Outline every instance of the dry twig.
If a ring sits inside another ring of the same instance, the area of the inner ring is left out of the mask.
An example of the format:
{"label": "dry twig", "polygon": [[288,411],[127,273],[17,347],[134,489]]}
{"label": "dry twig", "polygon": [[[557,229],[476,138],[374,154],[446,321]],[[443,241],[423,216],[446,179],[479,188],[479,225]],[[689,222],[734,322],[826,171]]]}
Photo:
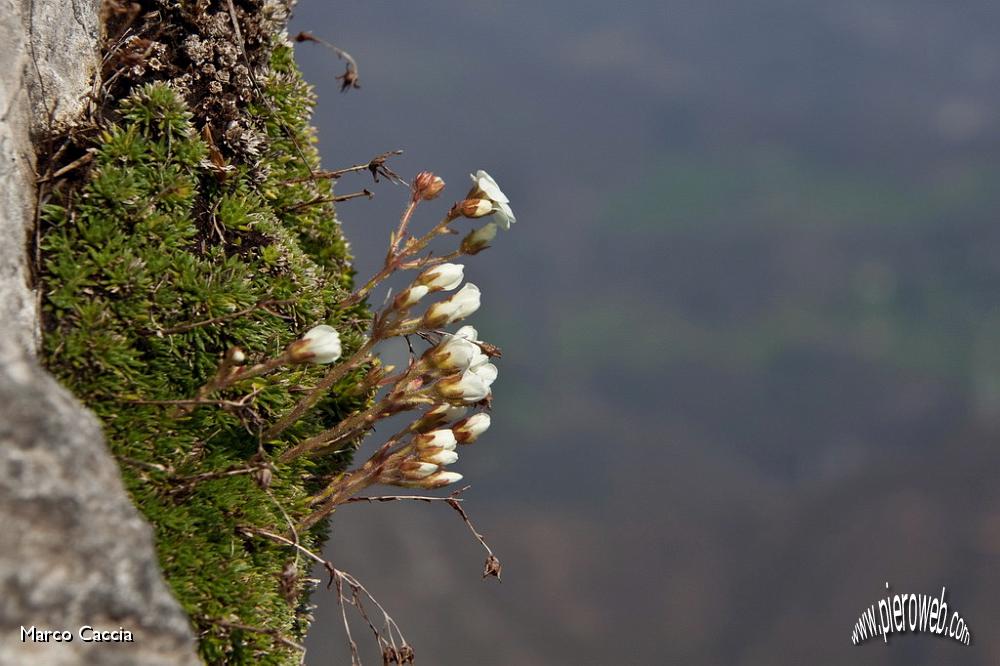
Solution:
{"label": "dry twig", "polygon": [[182,324],[176,326],[158,329],[155,333],[163,335],[169,335],[188,331],[197,328],[227,321],[241,317],[254,312],[258,310],[262,310],[274,316],[282,318],[288,318],[270,309],[271,307],[292,304],[294,300],[284,299],[267,299],[258,302],[251,306],[239,311],[199,321]]}
{"label": "dry twig", "polygon": [[[326,589],[334,588],[337,592],[344,626],[352,656],[352,665],[361,663],[358,647],[352,636],[346,610],[347,605],[354,606],[373,632],[384,658],[389,655],[398,664],[413,663],[413,650],[406,641],[398,625],[385,609],[360,582],[349,573],[339,570],[329,561],[298,543],[297,533],[294,540],[266,530],[250,526],[240,528],[244,534],[250,536],[256,535],[292,547],[312,560],[324,567],[330,577]],[[371,620],[363,606],[362,598],[366,598],[377,607],[382,616],[385,636]],[[350,588],[350,596],[344,593],[344,583]]]}

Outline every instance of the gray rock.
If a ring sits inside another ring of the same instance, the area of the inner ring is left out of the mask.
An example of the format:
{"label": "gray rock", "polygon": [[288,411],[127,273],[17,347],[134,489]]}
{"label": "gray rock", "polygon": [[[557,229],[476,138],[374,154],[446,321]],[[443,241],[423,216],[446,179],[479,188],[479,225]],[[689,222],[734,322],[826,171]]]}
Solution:
{"label": "gray rock", "polygon": [[[95,418],[32,359],[37,337],[35,298],[29,285],[29,241],[34,228],[35,190],[33,137],[52,122],[68,122],[83,109],[98,64],[99,0],[0,0],[0,136],[0,526],[0,664],[42,664],[56,666],[140,664],[153,666],[198,663],[190,625],[159,572],[150,528],[131,505]],[[106,631],[129,630],[134,642],[84,642],[79,632],[85,624]],[[71,631],[71,642],[22,642],[21,629]]]}
{"label": "gray rock", "polygon": [[[128,500],[115,463],[103,444],[99,423],[66,391],[11,342],[0,338],[0,403],[5,417],[0,421],[0,513],[4,530],[0,549],[0,664],[44,664],[49,665],[116,664],[171,665],[197,663],[192,634],[186,617],[162,580],[153,547],[151,530]],[[101,630],[129,630],[134,642],[122,643],[84,642],[78,631],[86,624]],[[68,630],[74,635],[72,642],[21,642],[21,628]]]}
{"label": "gray rock", "polygon": [[37,336],[35,300],[28,286],[29,273],[25,259],[33,226],[35,204],[33,135],[53,124],[68,122],[77,117],[88,100],[98,63],[99,13],[100,1],[93,0],[0,0],[0,84],[0,249],[0,323],[6,335],[12,336],[25,348],[34,349]]}

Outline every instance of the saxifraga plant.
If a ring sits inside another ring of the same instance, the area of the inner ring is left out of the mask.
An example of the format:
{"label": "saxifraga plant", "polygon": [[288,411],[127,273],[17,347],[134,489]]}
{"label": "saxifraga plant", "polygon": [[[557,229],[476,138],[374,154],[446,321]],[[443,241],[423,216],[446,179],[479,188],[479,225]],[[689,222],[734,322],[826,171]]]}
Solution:
{"label": "saxifraga plant", "polygon": [[[439,197],[445,182],[427,171],[416,176],[381,270],[354,291],[348,251],[333,210],[332,184],[341,174],[365,170],[398,180],[381,156],[361,166],[322,172],[308,122],[313,97],[297,73],[286,37],[261,28],[282,21],[270,3],[201,3],[211,11],[189,16],[173,5],[135,19],[109,43],[109,54],[143,52],[168,58],[170,47],[140,35],[202,29],[182,42],[192,62],[179,69],[127,58],[102,72],[103,99],[79,125],[51,138],[43,181],[38,271],[43,301],[43,358],[52,371],[99,416],[132,498],[153,526],[163,572],[198,631],[200,653],[207,663],[298,664],[311,614],[307,597],[313,585],[300,561],[321,563],[338,595],[354,662],[361,662],[346,613],[351,605],[373,631],[386,663],[410,663],[414,653],[390,616],[354,577],[317,555],[329,514],[374,484],[437,490],[463,478],[448,468],[490,426],[489,410],[499,351],[470,326],[447,330],[480,308],[480,289],[465,280],[460,258],[476,255],[515,220],[507,198],[487,172],[473,174],[471,190],[422,235],[410,233],[420,205]],[[455,509],[488,553],[484,575],[500,576],[500,565],[460,505],[459,490],[443,496],[390,495],[377,498],[439,500]],[[244,63],[241,81],[224,78],[219,100],[198,76],[215,77],[210,54]],[[392,275],[412,272],[410,285],[371,313],[366,299]],[[393,368],[379,361],[380,344],[405,337],[412,355],[405,367]],[[366,444],[377,422],[411,412],[406,426],[370,447]],[[255,11],[272,11],[253,31],[256,50],[248,54],[248,39],[229,50],[205,46],[250,34]],[[431,254],[432,243],[459,233],[462,239],[450,253]],[[235,106],[224,97],[230,84],[247,102]],[[478,227],[459,232],[463,219],[482,219]],[[364,603],[377,607],[379,621],[371,620]],[[220,127],[212,113],[231,114]],[[107,101],[125,90],[117,107]]]}

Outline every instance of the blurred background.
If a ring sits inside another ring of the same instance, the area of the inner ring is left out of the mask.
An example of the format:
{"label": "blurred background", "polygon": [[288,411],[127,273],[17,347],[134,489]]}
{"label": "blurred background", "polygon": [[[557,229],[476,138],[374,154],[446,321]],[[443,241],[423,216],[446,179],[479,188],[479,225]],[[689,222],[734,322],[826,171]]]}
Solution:
{"label": "blurred background", "polygon": [[[320,97],[315,121],[326,168],[362,163],[386,149],[406,150],[392,165],[406,178],[430,168],[450,183],[441,200],[422,207],[417,225],[428,225],[468,188],[468,172],[485,167],[510,197],[519,222],[488,251],[468,261],[467,274],[484,291],[484,307],[470,322],[503,350],[491,429],[455,466],[472,485],[464,504],[503,562],[503,583],[479,579],[484,554],[454,513],[441,504],[348,505],[337,512],[326,556],[361,579],[397,619],[424,665],[788,664],[997,664],[1000,655],[1000,355],[1000,6],[992,0],[946,3],[927,0],[535,2],[300,0],[292,25],[346,48],[358,60],[362,89],[338,94],[343,63],[317,44],[298,44],[298,58]],[[911,634],[852,646],[851,629],[861,612],[886,594],[886,581],[895,593],[940,594],[969,622],[974,644]],[[363,277],[377,270],[407,191],[382,183],[374,201],[343,202],[338,209]],[[307,657],[310,665],[349,663],[336,596],[321,589]],[[360,176],[340,181],[341,194],[372,185]],[[355,637],[372,662],[370,634],[356,623]]]}

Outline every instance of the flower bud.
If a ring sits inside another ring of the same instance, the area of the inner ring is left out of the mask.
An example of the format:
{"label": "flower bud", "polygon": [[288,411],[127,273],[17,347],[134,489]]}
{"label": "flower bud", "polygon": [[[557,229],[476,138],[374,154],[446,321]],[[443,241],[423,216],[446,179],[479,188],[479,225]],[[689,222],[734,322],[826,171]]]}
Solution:
{"label": "flower bud", "polygon": [[455,450],[457,441],[453,432],[449,429],[440,429],[428,433],[415,436],[413,440],[415,446],[419,449],[432,449]]}
{"label": "flower bud", "polygon": [[300,339],[290,344],[288,350],[292,360],[298,362],[309,362],[319,364],[327,364],[338,360],[342,353],[341,341],[337,332],[333,327],[324,324],[312,328]]}
{"label": "flower bud", "polygon": [[457,440],[461,444],[471,444],[491,426],[491,419],[490,415],[484,412],[480,412],[475,414],[456,423],[452,430]]}
{"label": "flower bud", "polygon": [[449,335],[447,335],[442,342],[428,351],[428,358],[435,367],[446,372],[451,373],[468,369],[474,360],[481,356],[485,358],[478,346],[467,340]]}
{"label": "flower bud", "polygon": [[438,417],[445,421],[452,421],[462,418],[469,409],[463,406],[456,406],[444,403],[436,406],[425,414],[428,417]]}
{"label": "flower bud", "polygon": [[260,488],[265,490],[269,488],[272,482],[273,477],[273,473],[270,467],[263,467],[256,470],[253,474],[253,478],[254,480]]}
{"label": "flower bud", "polygon": [[412,185],[413,197],[415,201],[422,200],[432,200],[438,196],[445,186],[445,182],[439,177],[428,171],[421,171],[414,179]]}
{"label": "flower bud", "polygon": [[399,468],[404,477],[409,480],[417,480],[424,479],[433,474],[439,470],[439,466],[433,463],[421,461],[406,461],[400,464]]}
{"label": "flower bud", "polygon": [[423,432],[443,423],[454,421],[463,417],[468,410],[463,406],[455,406],[445,403],[441,403],[429,410],[419,419],[414,422],[410,427],[411,431],[418,432]]}
{"label": "flower bud", "polygon": [[463,288],[446,300],[430,306],[424,316],[424,325],[429,328],[434,328],[464,319],[479,309],[481,296],[480,289],[472,283],[467,283]]}
{"label": "flower bud", "polygon": [[399,293],[394,300],[394,307],[399,310],[410,307],[422,299],[430,290],[427,286],[421,285],[414,285]]}
{"label": "flower bud", "polygon": [[440,471],[422,480],[421,486],[428,489],[436,489],[460,481],[463,477],[462,475],[454,472]]}
{"label": "flower bud", "polygon": [[424,452],[421,455],[421,461],[443,466],[452,464],[458,460],[458,455],[454,450],[437,449]]}
{"label": "flower bud", "polygon": [[487,248],[497,234],[497,224],[494,222],[490,222],[483,226],[470,232],[462,241],[460,245],[460,250],[463,254],[472,255],[476,254]]}
{"label": "flower bud", "polygon": [[490,395],[490,388],[481,377],[469,370],[467,370],[459,374],[452,375],[441,380],[435,384],[435,389],[442,398],[453,402],[476,403]]}
{"label": "flower bud", "polygon": [[415,285],[422,285],[428,288],[431,292],[442,291],[450,291],[458,287],[461,283],[464,277],[464,268],[463,264],[443,263],[424,270],[415,281]]}
{"label": "flower bud", "polygon": [[494,206],[493,202],[487,199],[466,199],[456,204],[456,211],[462,216],[469,218],[478,218],[490,215],[494,212]]}

